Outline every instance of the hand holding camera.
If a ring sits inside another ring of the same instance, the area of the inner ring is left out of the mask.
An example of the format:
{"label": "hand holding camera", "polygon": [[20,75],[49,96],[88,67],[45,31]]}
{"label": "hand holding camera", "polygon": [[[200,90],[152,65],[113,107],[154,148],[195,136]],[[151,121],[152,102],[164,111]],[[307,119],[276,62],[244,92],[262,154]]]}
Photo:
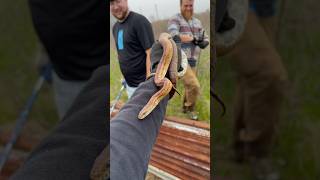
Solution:
{"label": "hand holding camera", "polygon": [[198,45],[201,49],[205,49],[209,44],[209,41],[205,40],[204,37],[205,31],[203,31],[201,36],[199,37],[201,38],[197,38],[195,35],[193,40],[193,42],[192,40],[193,44],[195,44],[197,47]]}

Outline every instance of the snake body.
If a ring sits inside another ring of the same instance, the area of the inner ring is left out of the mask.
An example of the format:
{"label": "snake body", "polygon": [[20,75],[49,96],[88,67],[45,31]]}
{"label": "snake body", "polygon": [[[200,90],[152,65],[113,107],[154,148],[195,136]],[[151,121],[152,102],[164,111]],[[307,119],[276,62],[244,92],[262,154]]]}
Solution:
{"label": "snake body", "polygon": [[178,65],[178,51],[177,47],[175,43],[171,38],[170,40],[173,46],[172,52],[173,51],[172,59],[170,63],[169,70],[169,76],[171,80],[172,84],[174,84],[175,85],[177,81],[178,77],[178,71],[177,73]]}
{"label": "snake body", "polygon": [[[162,88],[154,94],[140,112],[138,116],[139,119],[143,119],[153,111],[153,110],[159,103],[163,98],[167,96],[173,87],[173,82],[175,85],[177,78],[177,49],[175,44],[168,33],[162,33],[159,38],[159,42],[163,48],[163,53],[159,63],[157,67],[154,79],[154,83],[157,84],[155,85]],[[164,77],[169,70],[169,76],[172,81],[171,82],[168,78]]]}

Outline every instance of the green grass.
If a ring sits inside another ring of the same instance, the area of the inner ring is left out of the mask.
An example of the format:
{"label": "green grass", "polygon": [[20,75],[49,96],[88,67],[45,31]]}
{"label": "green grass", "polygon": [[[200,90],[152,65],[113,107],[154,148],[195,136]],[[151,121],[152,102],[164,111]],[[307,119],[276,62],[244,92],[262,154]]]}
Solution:
{"label": "green grass", "polygon": [[[26,103],[27,99],[31,94],[32,89],[38,77],[35,64],[36,64],[35,58],[38,45],[37,37],[34,31],[28,6],[27,5],[27,1],[21,0],[13,1],[5,0],[0,3],[0,54],[0,125],[9,124],[13,124]],[[51,87],[45,84],[30,114],[29,120],[47,128],[52,127],[57,121],[56,111],[53,102]]]}
{"label": "green grass", "polygon": [[[320,100],[320,81],[319,74],[320,64],[319,57],[320,39],[319,24],[310,23],[310,19],[318,17],[316,12],[304,7],[312,1],[295,1],[287,4],[286,14],[284,19],[286,23],[282,23],[278,49],[282,57],[284,63],[287,69],[290,82],[290,87],[287,91],[279,126],[279,139],[273,151],[273,154],[276,161],[283,160],[279,169],[284,180],[297,180],[302,179],[315,180],[320,179],[320,157],[319,153],[320,147]],[[215,85],[217,93],[221,95],[228,108],[226,116],[222,118],[215,117],[213,135],[213,149],[212,153],[214,158],[215,173],[217,176],[232,177],[238,180],[246,180],[251,178],[250,170],[248,165],[237,165],[230,160],[230,151],[232,132],[232,115],[233,99],[235,91],[235,75],[227,58],[218,59],[217,68],[217,72]]]}
{"label": "green grass", "polygon": [[[197,103],[196,109],[199,113],[199,120],[208,122],[209,124],[210,118],[210,94],[209,90],[210,86],[210,71],[209,67],[210,61],[210,54],[208,48],[201,53],[201,57],[199,62],[198,71],[198,77],[201,87],[201,94]],[[114,49],[110,49],[111,52],[110,57],[110,69],[111,73],[110,78],[110,100],[114,100],[117,94],[121,87],[121,82],[120,82],[122,75],[119,68],[119,64],[117,58],[116,52]],[[176,94],[169,102],[167,109],[167,115],[172,115],[182,117],[188,117],[181,112],[182,102],[183,96],[178,96],[180,95]],[[178,89],[182,94],[184,89],[181,80],[178,84]],[[125,102],[127,99],[126,93],[123,93],[122,100]]]}

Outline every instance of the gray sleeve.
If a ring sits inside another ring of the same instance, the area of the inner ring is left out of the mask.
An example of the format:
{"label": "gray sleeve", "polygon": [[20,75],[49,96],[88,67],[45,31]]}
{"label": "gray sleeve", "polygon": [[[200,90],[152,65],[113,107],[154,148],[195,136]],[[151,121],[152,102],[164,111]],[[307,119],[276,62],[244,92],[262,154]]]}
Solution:
{"label": "gray sleeve", "polygon": [[28,158],[11,179],[12,180],[88,180],[93,163],[96,158],[108,143],[109,137],[109,122],[106,118],[106,105],[109,99],[109,84],[107,76],[109,75],[109,66],[104,66],[97,69],[88,83],[83,89],[62,121],[60,121],[56,128],[36,147]]}
{"label": "gray sleeve", "polygon": [[125,179],[142,180],[144,179],[147,171],[150,155],[164,117],[168,100],[168,96],[163,99],[151,114],[150,114],[143,120],[139,120],[137,117],[139,112],[148,101],[153,94],[158,90],[153,81],[153,77],[140,85],[132,97],[121,110],[115,118],[110,122],[110,156],[111,160],[110,175],[111,179],[121,180]]}

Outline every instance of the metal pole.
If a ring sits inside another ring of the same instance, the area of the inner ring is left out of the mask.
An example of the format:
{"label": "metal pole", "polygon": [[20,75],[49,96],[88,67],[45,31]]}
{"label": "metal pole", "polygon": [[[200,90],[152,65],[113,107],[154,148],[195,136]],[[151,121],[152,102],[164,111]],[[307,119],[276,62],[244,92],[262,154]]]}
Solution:
{"label": "metal pole", "polygon": [[[195,71],[196,69],[196,77],[198,77],[198,71],[199,67],[198,67],[200,63],[201,54],[202,50],[199,46],[198,48],[200,49],[199,53],[199,57],[197,61],[196,67]],[[205,32],[203,29],[201,40],[202,38],[202,42],[204,40]]]}
{"label": "metal pole", "polygon": [[116,97],[115,101],[112,106],[110,110],[110,116],[114,110],[115,106],[119,100],[122,94],[122,92],[126,87],[126,83],[123,79],[122,84],[122,86],[117,96]]}
{"label": "metal pole", "polygon": [[0,163],[0,172],[1,172],[6,162],[10,155],[11,149],[12,151],[13,146],[20,135],[21,132],[27,120],[27,118],[31,110],[32,106],[36,99],[43,84],[45,80],[46,79],[42,76],[41,75],[33,89],[31,97],[30,96],[25,107],[23,111],[20,115],[18,119],[16,120],[16,124],[12,133],[9,141],[6,145],[2,153],[1,152]]}
{"label": "metal pole", "polygon": [[201,53],[202,50],[200,48],[199,57],[197,61],[196,70],[195,68],[196,72],[196,78],[198,78],[198,71],[199,67],[198,67],[200,63]]}

